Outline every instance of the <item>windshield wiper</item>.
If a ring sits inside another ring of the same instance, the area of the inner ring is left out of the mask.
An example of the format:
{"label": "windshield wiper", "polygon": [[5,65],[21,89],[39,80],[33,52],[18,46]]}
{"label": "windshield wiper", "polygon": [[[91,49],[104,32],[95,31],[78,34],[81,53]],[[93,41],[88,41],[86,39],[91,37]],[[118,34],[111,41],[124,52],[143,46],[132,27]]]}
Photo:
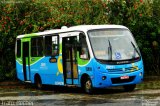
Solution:
{"label": "windshield wiper", "polygon": [[140,57],[140,54],[137,48],[137,46],[136,48],[132,41],[131,42],[131,43],[134,49],[134,55],[133,53],[134,58],[136,54],[135,55],[135,50],[137,52]]}
{"label": "windshield wiper", "polygon": [[108,55],[111,57],[108,59],[112,60],[112,47],[109,39],[108,41],[109,45],[108,50]]}

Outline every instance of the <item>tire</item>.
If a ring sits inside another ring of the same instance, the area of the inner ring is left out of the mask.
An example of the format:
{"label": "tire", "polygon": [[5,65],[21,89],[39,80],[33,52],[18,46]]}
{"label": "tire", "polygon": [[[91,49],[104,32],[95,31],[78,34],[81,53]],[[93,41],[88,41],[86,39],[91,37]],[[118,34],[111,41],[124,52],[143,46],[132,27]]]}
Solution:
{"label": "tire", "polygon": [[132,84],[134,85],[125,85],[123,86],[124,90],[124,91],[129,92],[134,91],[135,87],[136,89],[136,84]]}
{"label": "tire", "polygon": [[93,93],[93,89],[92,82],[90,78],[87,78],[85,82],[84,80],[84,91],[89,94],[92,94]]}
{"label": "tire", "polygon": [[38,76],[36,76],[35,81],[36,88],[40,90],[43,88],[42,82],[40,77]]}

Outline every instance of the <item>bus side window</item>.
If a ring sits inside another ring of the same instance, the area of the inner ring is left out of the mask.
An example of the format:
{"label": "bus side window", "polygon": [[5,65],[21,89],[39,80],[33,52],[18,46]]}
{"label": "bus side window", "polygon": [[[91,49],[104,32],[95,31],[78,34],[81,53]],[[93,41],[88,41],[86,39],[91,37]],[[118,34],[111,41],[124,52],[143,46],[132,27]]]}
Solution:
{"label": "bus side window", "polygon": [[82,59],[89,59],[89,52],[87,44],[85,35],[81,33],[79,35],[79,57]]}
{"label": "bus side window", "polygon": [[52,54],[53,56],[58,55],[59,48],[58,47],[58,36],[52,36]]}
{"label": "bus side window", "polygon": [[54,56],[58,55],[59,50],[58,43],[58,36],[57,35],[55,36],[45,36],[45,55],[48,56]]}
{"label": "bus side window", "polygon": [[32,38],[31,41],[31,56],[34,57],[39,57],[43,56],[43,37],[39,37],[35,38]]}
{"label": "bus side window", "polygon": [[21,40],[17,40],[17,43],[16,54],[18,58],[21,57]]}
{"label": "bus side window", "polygon": [[45,55],[50,56],[52,53],[52,41],[51,36],[45,36]]}

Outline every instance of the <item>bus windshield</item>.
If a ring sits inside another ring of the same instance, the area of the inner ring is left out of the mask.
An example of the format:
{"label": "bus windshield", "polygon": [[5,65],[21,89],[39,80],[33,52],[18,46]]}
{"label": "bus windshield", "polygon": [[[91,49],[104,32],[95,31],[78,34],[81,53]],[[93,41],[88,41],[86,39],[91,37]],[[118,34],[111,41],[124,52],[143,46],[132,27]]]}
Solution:
{"label": "bus windshield", "polygon": [[139,59],[140,57],[140,53],[138,48],[133,37],[132,36],[131,32],[127,29],[99,29],[97,30],[92,30],[88,31],[88,33],[93,51],[96,58],[97,59],[102,60],[113,61],[117,61],[130,60]]}

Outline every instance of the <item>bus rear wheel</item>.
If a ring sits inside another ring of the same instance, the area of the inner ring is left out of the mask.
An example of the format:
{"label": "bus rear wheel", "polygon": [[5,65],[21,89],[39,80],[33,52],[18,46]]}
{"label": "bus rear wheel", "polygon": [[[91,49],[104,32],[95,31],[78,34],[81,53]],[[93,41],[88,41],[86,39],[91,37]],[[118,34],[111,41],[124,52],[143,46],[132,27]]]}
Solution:
{"label": "bus rear wheel", "polygon": [[36,76],[35,80],[35,84],[37,89],[42,89],[43,88],[41,78],[38,76]]}
{"label": "bus rear wheel", "polygon": [[136,89],[136,84],[131,84],[133,85],[124,85],[123,87],[126,92],[129,92],[134,91],[135,87]]}
{"label": "bus rear wheel", "polygon": [[85,82],[84,83],[84,91],[89,94],[92,94],[93,92],[93,88],[92,83],[90,78],[87,78]]}

